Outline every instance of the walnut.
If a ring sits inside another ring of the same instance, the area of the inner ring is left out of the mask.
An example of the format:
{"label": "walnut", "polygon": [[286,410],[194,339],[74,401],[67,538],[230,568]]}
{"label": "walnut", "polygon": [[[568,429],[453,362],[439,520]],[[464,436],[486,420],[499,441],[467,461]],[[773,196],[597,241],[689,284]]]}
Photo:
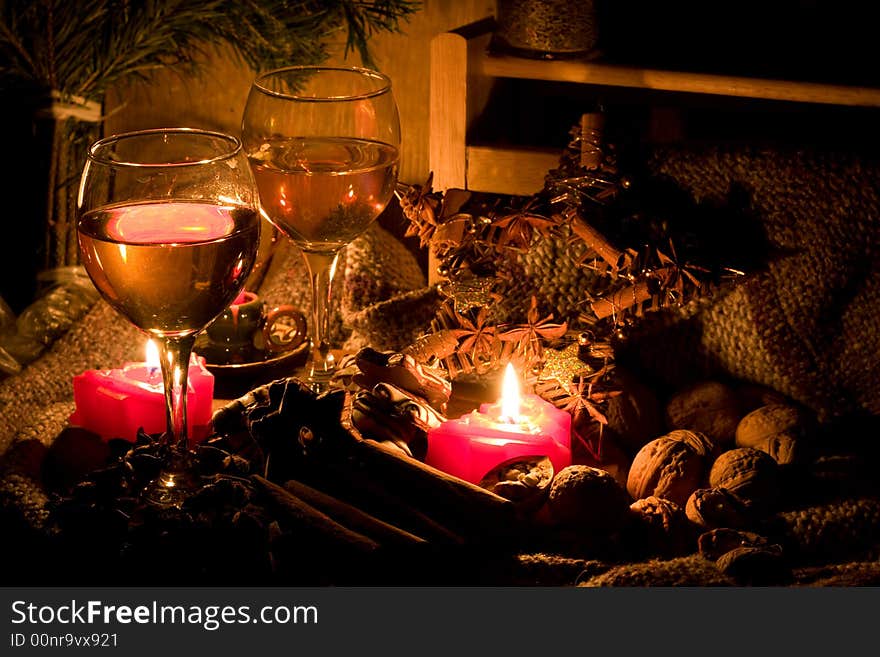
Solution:
{"label": "walnut", "polygon": [[571,465],[562,469],[553,479],[546,505],[546,509],[551,520],[554,524],[578,531],[604,533],[615,531],[622,525],[627,516],[630,502],[625,492],[610,473],[604,470],[584,465]]}
{"label": "walnut", "polygon": [[39,440],[35,438],[30,438],[13,442],[0,459],[0,471],[12,471],[28,476],[35,480],[40,480],[42,467],[48,448]]}
{"label": "walnut", "polygon": [[791,404],[769,404],[754,410],[743,417],[736,428],[735,437],[735,443],[737,447],[754,447],[771,437],[783,434],[795,439],[806,438],[810,432],[812,421],[808,412],[798,406]]}
{"label": "walnut", "polygon": [[631,503],[630,509],[635,519],[640,545],[648,547],[652,552],[667,556],[679,555],[692,551],[692,543],[694,536],[683,509],[672,501],[654,496],[650,496]]}
{"label": "walnut", "polygon": [[554,468],[549,458],[545,456],[511,458],[495,467],[480,480],[480,486],[510,500],[522,511],[532,511],[539,507],[546,499],[554,474]]}
{"label": "walnut", "polygon": [[723,488],[702,488],[693,492],[688,499],[685,508],[686,517],[697,526],[708,529],[727,527],[728,528],[744,528],[752,525],[754,519],[745,504],[734,494]]}
{"label": "walnut", "polygon": [[709,473],[709,483],[711,487],[725,488],[741,499],[748,507],[770,508],[775,503],[779,490],[779,478],[778,465],[769,454],[754,448],[735,448],[722,453],[713,463]]}
{"label": "walnut", "polygon": [[632,455],[653,438],[662,433],[663,429],[662,407],[654,391],[633,374],[619,367],[614,369],[615,383],[621,390],[620,394],[613,396],[608,402],[605,414],[607,419],[606,428],[612,432],[617,442]]}
{"label": "walnut", "polygon": [[763,548],[771,545],[769,539],[762,535],[754,532],[742,531],[729,528],[718,528],[702,533],[698,539],[698,550],[701,555],[708,560],[715,561],[731,550],[742,547]]}
{"label": "walnut", "polygon": [[667,425],[670,429],[687,429],[705,434],[716,446],[725,446],[733,443],[737,426],[742,416],[740,400],[734,389],[727,385],[716,381],[705,381],[694,384],[675,393],[669,400],[666,406],[665,417]]}
{"label": "walnut", "polygon": [[782,432],[768,437],[753,446],[755,448],[770,455],[780,466],[792,466],[802,462],[804,457],[803,452],[802,442],[790,435],[786,432]]}
{"label": "walnut", "polygon": [[786,584],[791,580],[791,572],[784,559],[781,546],[774,544],[763,547],[737,547],[725,553],[716,560],[716,565],[721,572],[735,580],[739,585],[748,586],[768,586]]}
{"label": "walnut", "polygon": [[638,452],[631,465],[627,482],[627,490],[635,500],[652,496],[668,499],[683,507],[691,493],[702,485],[707,471],[712,447],[710,442],[703,434],[685,430],[675,430],[657,438],[648,443]]}
{"label": "walnut", "polygon": [[73,486],[89,473],[100,468],[107,466],[111,454],[109,445],[97,435],[82,428],[71,426],[61,432],[45,454],[42,469],[43,479],[49,489],[63,490]]}

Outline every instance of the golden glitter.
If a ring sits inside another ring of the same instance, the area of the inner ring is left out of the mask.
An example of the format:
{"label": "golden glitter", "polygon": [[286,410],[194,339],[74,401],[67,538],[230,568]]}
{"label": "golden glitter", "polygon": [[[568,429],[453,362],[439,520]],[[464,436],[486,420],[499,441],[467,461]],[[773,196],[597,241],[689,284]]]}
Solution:
{"label": "golden glitter", "polygon": [[578,376],[587,376],[595,371],[589,365],[581,360],[578,354],[580,345],[575,341],[568,345],[563,350],[547,349],[544,352],[545,363],[538,380],[547,380],[554,379],[563,385],[571,383]]}

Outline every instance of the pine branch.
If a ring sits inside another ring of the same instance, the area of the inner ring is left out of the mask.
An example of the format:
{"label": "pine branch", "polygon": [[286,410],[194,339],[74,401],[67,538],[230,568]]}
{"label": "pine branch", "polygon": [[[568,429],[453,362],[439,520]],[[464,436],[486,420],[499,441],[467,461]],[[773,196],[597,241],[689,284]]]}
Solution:
{"label": "pine branch", "polygon": [[209,46],[228,45],[236,59],[255,71],[284,65],[321,63],[329,57],[329,45],[341,30],[347,30],[346,53],[357,49],[366,65],[374,65],[369,49],[369,40],[377,31],[398,32],[401,20],[408,20],[421,4],[404,0],[361,1],[355,0],[121,0],[0,0],[0,88],[56,89],[65,95],[77,95],[99,102],[110,86],[146,79],[155,69],[170,68],[196,73]]}

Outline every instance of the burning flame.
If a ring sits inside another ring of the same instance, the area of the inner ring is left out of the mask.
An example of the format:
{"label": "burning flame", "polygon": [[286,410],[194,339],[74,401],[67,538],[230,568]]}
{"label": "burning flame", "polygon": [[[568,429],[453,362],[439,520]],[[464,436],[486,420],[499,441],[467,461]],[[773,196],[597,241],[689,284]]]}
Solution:
{"label": "burning flame", "polygon": [[151,339],[147,341],[145,361],[147,366],[152,369],[158,369],[160,366],[160,357],[158,348],[154,340]]}
{"label": "burning flame", "polygon": [[508,363],[506,368],[502,386],[501,403],[501,418],[505,421],[513,423],[519,422],[520,418],[520,410],[521,398],[519,381],[515,371],[511,363]]}

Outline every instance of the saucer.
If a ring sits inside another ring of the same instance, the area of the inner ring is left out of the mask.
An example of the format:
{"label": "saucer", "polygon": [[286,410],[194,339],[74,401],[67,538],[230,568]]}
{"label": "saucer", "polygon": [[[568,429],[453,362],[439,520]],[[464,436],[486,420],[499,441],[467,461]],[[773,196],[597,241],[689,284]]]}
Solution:
{"label": "saucer", "polygon": [[206,362],[205,366],[215,377],[214,397],[231,399],[245,394],[252,389],[276,379],[294,375],[297,369],[306,363],[309,351],[309,341],[305,341],[300,345],[293,349],[275,354],[265,352],[266,358],[239,363],[221,364]]}

